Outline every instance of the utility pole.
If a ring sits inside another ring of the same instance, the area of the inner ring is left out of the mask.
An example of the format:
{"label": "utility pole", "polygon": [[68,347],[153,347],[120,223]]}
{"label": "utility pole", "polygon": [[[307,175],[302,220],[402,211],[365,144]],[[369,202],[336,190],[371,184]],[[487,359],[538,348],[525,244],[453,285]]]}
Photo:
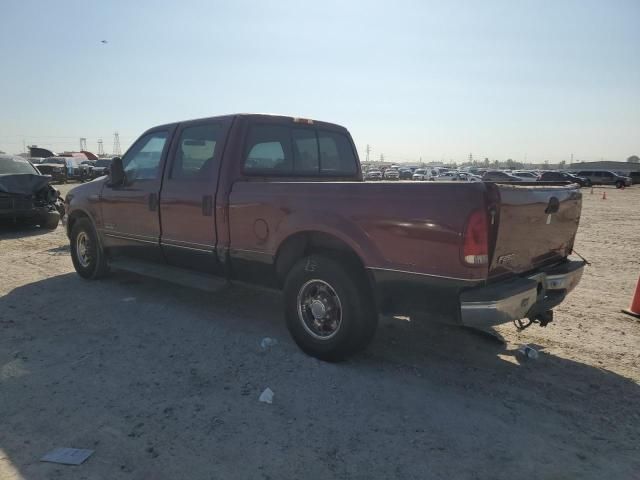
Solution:
{"label": "utility pole", "polygon": [[574,155],[575,154],[571,153],[571,158],[570,163],[573,164],[574,162]]}
{"label": "utility pole", "polygon": [[86,138],[80,138],[80,151],[87,151]]}
{"label": "utility pole", "polygon": [[381,153],[379,161],[382,163],[383,161],[384,163],[384,155],[382,154]]}
{"label": "utility pole", "polygon": [[366,145],[366,151],[365,149],[366,155],[366,162],[369,162],[370,158],[371,148],[369,144]]}
{"label": "utility pole", "polygon": [[100,137],[97,142],[98,147],[98,151],[97,153],[99,157],[104,156],[104,152],[103,141]]}
{"label": "utility pole", "polygon": [[119,133],[115,131],[114,135],[113,146],[113,155],[116,156],[120,156],[121,154],[121,150],[119,137]]}

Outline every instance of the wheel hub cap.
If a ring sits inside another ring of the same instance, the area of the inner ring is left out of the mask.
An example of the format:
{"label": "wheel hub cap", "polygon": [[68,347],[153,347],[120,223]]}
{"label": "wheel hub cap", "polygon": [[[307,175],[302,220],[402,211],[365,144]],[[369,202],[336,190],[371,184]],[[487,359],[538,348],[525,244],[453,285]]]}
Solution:
{"label": "wheel hub cap", "polygon": [[89,241],[88,237],[85,232],[80,232],[77,237],[76,242],[76,252],[77,258],[79,262],[83,267],[87,267],[90,264],[89,246],[88,247]]}
{"label": "wheel hub cap", "polygon": [[301,323],[305,330],[316,339],[327,340],[336,335],[340,328],[342,323],[342,311],[340,299],[333,287],[324,280],[314,279],[306,282],[300,289],[298,295],[298,316]]}
{"label": "wheel hub cap", "polygon": [[322,319],[326,314],[326,308],[324,304],[319,300],[314,300],[311,304],[311,312],[312,314],[315,319]]}

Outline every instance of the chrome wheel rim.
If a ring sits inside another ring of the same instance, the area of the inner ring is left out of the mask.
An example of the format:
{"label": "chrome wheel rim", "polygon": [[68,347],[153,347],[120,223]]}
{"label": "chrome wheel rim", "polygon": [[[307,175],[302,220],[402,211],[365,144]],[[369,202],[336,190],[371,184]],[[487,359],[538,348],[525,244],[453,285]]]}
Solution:
{"label": "chrome wheel rim", "polygon": [[297,299],[297,307],[299,320],[306,331],[315,338],[321,340],[327,340],[335,336],[341,328],[342,322],[342,309],[340,299],[332,286],[324,280],[317,279],[313,279],[308,281],[300,288]]}
{"label": "chrome wheel rim", "polygon": [[82,231],[77,235],[76,240],[76,256],[78,261],[82,267],[89,267],[91,260],[90,251],[89,253],[90,242],[89,238],[86,232]]}

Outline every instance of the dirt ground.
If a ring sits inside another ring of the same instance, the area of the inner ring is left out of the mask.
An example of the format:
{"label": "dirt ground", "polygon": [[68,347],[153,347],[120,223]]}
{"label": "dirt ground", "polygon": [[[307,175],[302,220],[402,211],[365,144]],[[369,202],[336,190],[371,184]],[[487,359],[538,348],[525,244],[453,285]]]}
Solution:
{"label": "dirt ground", "polygon": [[[227,479],[231,478],[478,479],[640,479],[640,322],[619,312],[629,304],[640,270],[640,185],[623,191],[610,188],[584,189],[584,207],[576,250],[592,262],[576,291],[557,309],[555,321],[546,328],[533,327],[519,334],[511,324],[498,328],[507,345],[475,332],[433,324],[425,319],[384,319],[370,350],[342,364],[324,364],[301,353],[286,333],[278,294],[235,287],[208,294],[120,272],[100,282],[85,282],[74,273],[63,228],[51,233],[9,229],[0,231],[0,479]],[[74,467],[40,462],[40,457],[55,447],[89,448],[96,451],[83,465]],[[537,360],[522,360],[514,353],[522,343],[534,344],[541,352]],[[267,386],[275,392],[273,404],[260,403],[257,398]],[[276,338],[278,343],[266,352],[259,347],[262,337]]]}

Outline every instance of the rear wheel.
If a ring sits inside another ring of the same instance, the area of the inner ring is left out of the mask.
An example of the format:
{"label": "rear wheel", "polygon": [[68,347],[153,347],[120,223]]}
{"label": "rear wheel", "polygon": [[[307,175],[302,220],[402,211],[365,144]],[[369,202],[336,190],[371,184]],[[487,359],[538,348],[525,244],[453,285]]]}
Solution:
{"label": "rear wheel", "polygon": [[103,277],[108,271],[108,266],[105,254],[99,242],[97,233],[91,221],[87,218],[82,218],[77,220],[73,226],[70,237],[71,257],[75,269],[80,276],[86,279],[97,279]]}
{"label": "rear wheel", "polygon": [[355,267],[350,266],[348,262],[339,262],[326,256],[312,255],[300,260],[290,271],[285,282],[284,295],[286,320],[288,328],[294,340],[303,351],[310,355],[326,361],[336,361],[341,360],[365,348],[372,340],[377,327],[377,313],[370,290],[363,277]]}

